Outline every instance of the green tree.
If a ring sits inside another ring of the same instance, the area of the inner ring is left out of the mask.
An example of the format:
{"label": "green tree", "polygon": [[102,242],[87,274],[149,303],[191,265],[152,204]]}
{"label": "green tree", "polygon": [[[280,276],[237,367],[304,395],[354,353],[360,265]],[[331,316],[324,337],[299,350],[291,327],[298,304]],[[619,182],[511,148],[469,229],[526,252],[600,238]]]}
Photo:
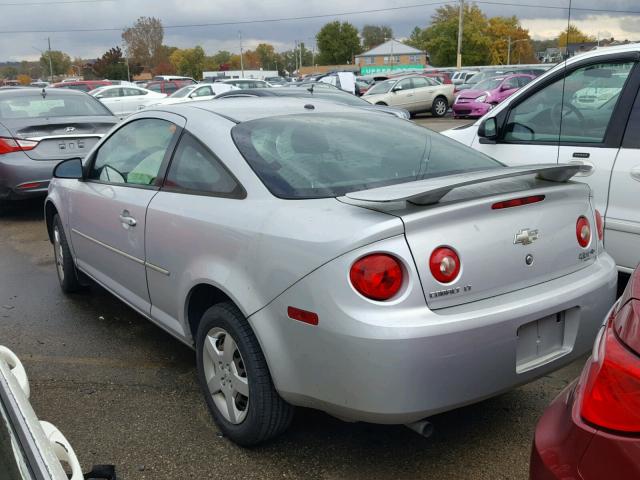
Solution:
{"label": "green tree", "polygon": [[352,62],[355,55],[361,52],[361,46],[357,28],[347,22],[334,21],[326,24],[322,27],[316,36],[316,40],[319,52],[317,59],[317,63],[327,65],[337,65]]}
{"label": "green tree", "polygon": [[[438,8],[432,18],[431,25],[422,31],[420,35],[424,40],[424,44],[422,48],[426,49],[433,64],[439,66],[451,66],[456,64],[459,6],[446,5]],[[462,60],[464,65],[479,65],[488,64],[490,59],[489,53],[490,39],[487,34],[488,26],[487,18],[476,4],[465,4],[464,10],[462,52]]]}
{"label": "green tree", "polygon": [[170,58],[171,63],[179,74],[182,75],[189,76],[195,79],[202,79],[202,74],[205,62],[205,53],[201,46],[197,46],[189,49],[176,49],[172,54]]}
{"label": "green tree", "polygon": [[164,31],[161,20],[154,17],[139,17],[133,26],[124,29],[122,36],[125,43],[125,48],[128,58],[132,59],[133,63],[142,65],[145,68],[151,69],[155,66],[163,46]]}
{"label": "green tree", "polygon": [[102,57],[95,62],[93,66],[93,70],[97,78],[104,78],[114,80],[127,80],[128,78],[127,65],[121,49],[117,46],[110,49],[102,55]]}
{"label": "green tree", "polygon": [[9,79],[15,79],[18,74],[18,69],[14,67],[9,65],[10,66],[5,66],[1,68],[0,69],[0,77],[3,77]]}
{"label": "green tree", "polygon": [[368,50],[377,46],[392,38],[393,36],[393,31],[390,26],[382,25],[366,25],[361,29],[362,44],[363,50]]}
{"label": "green tree", "polygon": [[575,24],[570,24],[557,38],[557,47],[565,47],[567,43],[572,44],[578,43],[593,42],[597,40],[594,36],[586,34],[579,30]]}
{"label": "green tree", "polygon": [[215,63],[219,65],[227,64],[230,62],[232,54],[230,52],[223,50],[221,50],[214,54],[212,58]]}
{"label": "green tree", "polygon": [[274,69],[277,62],[277,55],[273,46],[265,43],[261,43],[256,47],[255,51],[259,58],[260,64],[263,69],[267,70]]}
{"label": "green tree", "polygon": [[427,47],[426,46],[425,29],[421,29],[420,27],[416,26],[412,31],[409,37],[405,42],[406,44],[423,51],[425,51]]}
{"label": "green tree", "polygon": [[[55,50],[50,51],[51,57],[51,63],[53,71],[53,75],[59,75],[67,73],[72,63],[70,56],[63,52]],[[49,59],[49,51],[46,51],[41,55],[40,62],[43,72],[45,72],[47,76],[51,75]]]}

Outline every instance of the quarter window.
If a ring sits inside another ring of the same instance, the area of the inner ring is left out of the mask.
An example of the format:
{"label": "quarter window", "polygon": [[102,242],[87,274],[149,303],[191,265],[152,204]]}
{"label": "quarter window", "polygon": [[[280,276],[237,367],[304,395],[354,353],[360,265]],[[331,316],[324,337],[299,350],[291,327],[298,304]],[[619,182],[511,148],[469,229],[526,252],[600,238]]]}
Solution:
{"label": "quarter window", "polygon": [[171,164],[164,186],[168,190],[184,190],[228,196],[238,196],[242,194],[242,189],[232,176],[216,157],[203,145],[190,134],[185,133],[181,139]]}
{"label": "quarter window", "polygon": [[142,119],[131,122],[118,130],[102,144],[97,153],[88,178],[107,183],[151,186],[155,184],[168,148],[177,129],[176,125],[168,121],[159,119]]}
{"label": "quarter window", "polygon": [[564,142],[569,143],[599,143],[603,142],[606,131],[620,95],[634,63],[605,63],[586,66],[575,70],[565,77],[547,86],[533,94],[511,110],[508,117],[504,140],[528,143]]}

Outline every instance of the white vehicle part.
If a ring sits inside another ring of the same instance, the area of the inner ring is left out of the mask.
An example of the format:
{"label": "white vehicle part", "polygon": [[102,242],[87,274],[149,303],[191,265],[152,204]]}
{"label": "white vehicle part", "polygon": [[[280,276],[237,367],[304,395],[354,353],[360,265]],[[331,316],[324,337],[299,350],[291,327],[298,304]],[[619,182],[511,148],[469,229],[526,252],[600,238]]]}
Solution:
{"label": "white vehicle part", "polygon": [[40,421],[40,424],[46,436],[49,441],[54,452],[59,461],[67,463],[71,469],[71,475],[70,480],[82,480],[84,478],[80,464],[74,451],[67,439],[64,436],[55,426],[48,422],[44,421]]}
{"label": "white vehicle part", "polygon": [[8,365],[12,374],[13,374],[24,393],[28,399],[30,396],[30,388],[26,372],[22,363],[14,353],[6,347],[0,345],[0,359],[4,360]]}

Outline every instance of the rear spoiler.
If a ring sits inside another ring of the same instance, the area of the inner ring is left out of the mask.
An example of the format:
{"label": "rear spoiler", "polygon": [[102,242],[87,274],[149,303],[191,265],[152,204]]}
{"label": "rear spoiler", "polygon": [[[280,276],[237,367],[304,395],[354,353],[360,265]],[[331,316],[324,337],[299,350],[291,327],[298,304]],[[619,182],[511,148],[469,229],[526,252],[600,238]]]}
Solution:
{"label": "rear spoiler", "polygon": [[497,168],[438,177],[348,193],[344,196],[350,199],[371,202],[383,202],[406,201],[420,205],[427,205],[437,203],[447,194],[454,189],[476,184],[520,176],[533,175],[540,179],[555,182],[566,182],[577,173],[590,171],[592,167],[588,165],[564,164],[539,164],[530,166]]}

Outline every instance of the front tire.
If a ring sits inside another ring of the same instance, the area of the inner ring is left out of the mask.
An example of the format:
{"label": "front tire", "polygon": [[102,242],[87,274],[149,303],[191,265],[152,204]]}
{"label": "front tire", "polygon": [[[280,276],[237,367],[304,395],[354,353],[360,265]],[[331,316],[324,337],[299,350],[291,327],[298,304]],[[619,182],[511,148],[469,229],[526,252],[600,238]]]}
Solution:
{"label": "front tire", "polygon": [[76,268],[69,248],[60,217],[56,214],[53,220],[53,242],[56,270],[61,288],[66,293],[71,293],[76,292],[82,288],[78,278],[78,272]]}
{"label": "front tire", "polygon": [[197,370],[199,382],[211,415],[223,434],[241,446],[253,446],[268,440],[282,433],[289,425],[292,419],[294,409],[281,398],[275,389],[265,359],[255,335],[242,314],[237,307],[230,302],[224,302],[209,308],[202,317],[196,337]]}
{"label": "front tire", "polygon": [[438,97],[433,101],[431,112],[434,117],[443,117],[447,113],[448,109],[448,103],[445,97]]}

